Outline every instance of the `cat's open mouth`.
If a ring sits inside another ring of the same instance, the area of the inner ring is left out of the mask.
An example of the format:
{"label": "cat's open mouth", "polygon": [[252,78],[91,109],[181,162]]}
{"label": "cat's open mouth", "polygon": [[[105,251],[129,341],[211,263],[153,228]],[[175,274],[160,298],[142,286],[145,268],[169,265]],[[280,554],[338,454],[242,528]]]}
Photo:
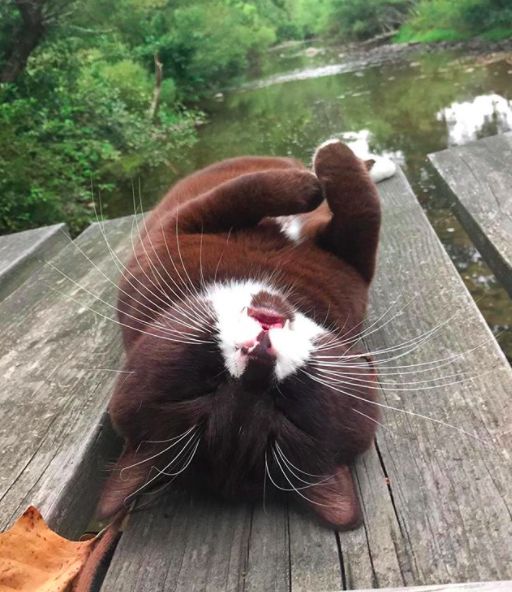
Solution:
{"label": "cat's open mouth", "polygon": [[274,328],[283,328],[288,319],[283,315],[273,310],[266,308],[262,308],[249,307],[247,314],[259,323],[264,331]]}

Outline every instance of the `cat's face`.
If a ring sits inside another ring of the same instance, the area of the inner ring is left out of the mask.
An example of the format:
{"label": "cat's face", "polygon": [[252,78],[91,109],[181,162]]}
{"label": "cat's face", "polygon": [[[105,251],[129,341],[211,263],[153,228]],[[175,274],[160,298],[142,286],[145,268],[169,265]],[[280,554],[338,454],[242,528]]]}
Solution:
{"label": "cat's face", "polygon": [[167,318],[155,322],[154,337],[143,335],[129,355],[125,374],[119,382],[110,407],[113,420],[128,442],[127,450],[119,465],[123,470],[123,479],[114,486],[128,501],[134,491],[156,482],[191,476],[202,485],[231,497],[261,494],[267,477],[278,489],[302,491],[304,475],[327,475],[367,446],[374,433],[376,408],[366,401],[374,398],[372,390],[373,369],[357,352],[350,352],[350,373],[344,388],[333,388],[325,374],[318,372],[319,364],[332,362],[347,351],[348,344],[290,304],[282,291],[267,283],[241,281],[209,286],[201,295],[170,309]]}

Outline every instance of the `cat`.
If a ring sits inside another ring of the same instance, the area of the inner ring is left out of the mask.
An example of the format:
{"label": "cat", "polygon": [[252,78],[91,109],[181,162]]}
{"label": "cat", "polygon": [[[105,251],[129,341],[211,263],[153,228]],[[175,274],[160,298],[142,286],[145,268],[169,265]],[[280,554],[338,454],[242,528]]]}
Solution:
{"label": "cat", "polygon": [[[374,404],[376,374],[371,360],[359,347],[357,338],[365,318],[369,285],[374,275],[381,217],[379,199],[374,181],[394,174],[394,163],[382,162],[372,170],[339,140],[328,140],[315,151],[312,172],[296,159],[273,157],[238,157],[209,166],[177,182],[141,225],[141,235],[119,285],[118,316],[123,328],[126,362],[108,408],[115,429],[125,438],[125,447],[104,488],[97,515],[112,516],[143,493],[161,484],[203,490],[231,499],[256,500],[272,493],[296,498],[327,524],[344,530],[360,524],[361,512],[349,465],[372,444],[379,415]],[[341,362],[351,371],[344,389],[334,389],[316,370],[321,364],[335,372]]]}

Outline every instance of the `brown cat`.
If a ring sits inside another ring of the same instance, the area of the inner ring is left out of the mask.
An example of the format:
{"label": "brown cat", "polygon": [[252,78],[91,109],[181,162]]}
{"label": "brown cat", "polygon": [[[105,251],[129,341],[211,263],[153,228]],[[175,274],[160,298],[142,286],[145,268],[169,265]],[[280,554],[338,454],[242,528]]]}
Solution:
{"label": "brown cat", "polygon": [[[275,491],[296,497],[332,526],[349,528],[359,524],[360,513],[349,464],[373,442],[378,412],[373,403],[375,374],[370,360],[355,346],[366,312],[368,287],[374,273],[381,212],[376,188],[364,164],[342,143],[333,139],[316,149],[312,173],[299,162],[288,158],[243,157],[226,160],[192,174],[175,185],[148,218],[120,284],[119,311],[127,357],[123,375],[118,382],[109,407],[114,426],[125,439],[125,449],[105,487],[99,508],[100,516],[110,516],[159,483],[204,489],[229,498],[256,499]],[[351,377],[342,388],[334,388],[316,368],[342,362],[349,364]]]}

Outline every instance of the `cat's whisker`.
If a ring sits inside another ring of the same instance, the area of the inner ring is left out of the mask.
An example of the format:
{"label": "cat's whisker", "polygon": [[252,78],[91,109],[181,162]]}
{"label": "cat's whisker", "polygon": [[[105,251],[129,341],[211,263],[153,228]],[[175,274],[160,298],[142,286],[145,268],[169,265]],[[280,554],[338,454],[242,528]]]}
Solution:
{"label": "cat's whisker", "polygon": [[[436,366],[430,366],[425,368],[402,370],[392,367],[380,369],[370,370],[368,364],[354,365],[343,364],[329,365],[318,364],[311,360],[310,363],[315,369],[333,373],[337,372],[339,375],[354,376],[375,376],[388,378],[395,376],[399,377],[411,375],[415,376],[419,374],[429,373],[435,370],[436,372],[441,368],[452,365],[452,360],[443,363]],[[461,369],[457,371],[457,375],[467,375],[470,371]],[[442,376],[431,378],[434,380],[442,378]],[[431,380],[429,379],[423,379],[421,381]],[[476,378],[479,374],[474,375]]]}
{"label": "cat's whisker", "polygon": [[[208,318],[211,314],[211,312],[207,306],[203,306],[203,310],[200,310],[195,306],[196,298],[193,298],[192,303],[188,303],[188,307],[192,315],[195,312],[196,315],[206,323],[208,322]],[[160,216],[159,219],[160,229],[168,257],[178,277],[181,277],[175,263],[170,251],[165,231]],[[181,299],[186,298],[184,291],[172,277],[168,272],[170,278],[174,284],[181,292]],[[197,295],[197,298],[201,301],[200,295]],[[172,293],[176,295],[173,289]]]}
{"label": "cat's whisker", "polygon": [[[400,370],[400,374],[427,372],[451,364],[453,361],[458,360],[471,353],[492,342],[493,338],[488,338],[470,349],[439,359],[411,364],[392,364],[388,367],[382,367],[392,359],[372,360],[372,363],[377,367],[379,375],[386,373],[394,373],[395,370]],[[349,363],[343,361],[343,354],[339,356],[332,356],[340,361],[326,361],[323,356],[314,356],[311,361],[314,365],[330,368],[365,368],[369,365],[367,361],[357,364],[352,361]],[[368,354],[362,354],[361,357],[365,355],[371,356],[369,352]]]}
{"label": "cat's whisker", "polygon": [[[130,236],[134,258],[139,268],[143,274],[155,289],[164,296],[155,295],[164,305],[164,307],[158,305],[157,307],[164,315],[169,313],[169,306],[172,305],[184,315],[188,321],[195,325],[197,324],[197,320],[182,308],[185,302],[184,297],[176,294],[168,284],[167,285],[171,292],[182,304],[175,302],[173,303],[169,295],[168,296],[159,283],[158,287],[152,279],[151,279],[139,260],[133,238],[133,223],[136,222],[138,234],[140,231],[137,220],[137,215],[135,215],[132,224],[132,228]],[[155,268],[145,246],[144,241],[139,242],[142,247],[147,261],[153,274]],[[127,269],[125,270],[143,286],[145,285]],[[143,221],[146,232],[149,238],[144,213],[142,212]],[[201,325],[197,325],[197,329],[201,329]],[[179,287],[177,283],[173,280],[174,284]],[[135,202],[133,207],[136,207]],[[137,214],[137,210],[134,212]]]}
{"label": "cat's whisker", "polygon": [[[179,218],[180,206],[176,210],[176,236],[175,234],[176,242],[176,247],[183,271],[187,278],[190,284],[189,293],[193,296],[196,294],[193,282],[186,268],[183,258],[180,245],[179,238]],[[198,300],[199,306],[204,306],[201,300]],[[185,281],[184,283],[186,287],[188,287]],[[207,310],[204,312],[208,312]]]}
{"label": "cat's whisker", "polygon": [[[168,247],[167,249],[171,262],[181,282],[187,289],[187,293],[176,281],[171,275],[169,271],[160,258],[151,238],[151,234],[148,229],[142,203],[142,199],[139,182],[139,202],[146,236],[158,261],[168,277],[181,292],[180,300],[186,301],[189,294],[192,298],[192,302],[196,302],[198,295],[188,274],[192,291],[186,284],[177,269],[171,256]],[[165,280],[152,260],[148,255],[144,245],[144,241],[139,242],[144,249],[150,269],[155,273],[156,272],[161,279],[172,293],[174,292],[169,283]],[[164,240],[166,241],[166,237],[160,216],[159,215],[158,219]],[[202,318],[201,312],[197,306],[190,305],[195,311],[198,316]],[[190,321],[194,323],[193,317],[190,317]]]}
{"label": "cat's whisker", "polygon": [[[311,487],[325,482],[333,479],[333,475],[317,475],[305,472],[294,465],[288,459],[280,448],[278,448],[278,444],[276,441],[276,448],[275,450],[286,468],[288,469],[292,476],[306,485],[306,487]],[[296,473],[299,472],[305,475],[313,477],[320,477],[319,481],[311,482],[306,480]]]}
{"label": "cat's whisker", "polygon": [[[176,343],[191,344],[197,343],[210,344],[215,342],[212,340],[196,340],[192,341],[191,338],[180,332],[173,331],[173,333],[164,331],[164,335],[160,335],[155,333],[151,333],[127,324],[106,315],[85,304],[79,300],[49,285],[48,286],[49,289],[85,308],[100,317],[110,321],[118,325],[152,337],[169,341]],[[47,265],[53,268],[54,270],[73,283],[80,289],[91,295],[96,300],[117,311],[116,307],[103,300],[86,288],[81,285],[49,262],[43,262]],[[166,333],[171,334],[176,333],[183,338],[180,339],[168,337]],[[146,323],[137,318],[137,322],[149,325],[155,327],[155,323]],[[163,331],[165,328],[156,327]]]}
{"label": "cat's whisker", "polygon": [[288,483],[291,485],[291,489],[287,487],[283,487],[276,483],[271,474],[268,464],[267,451],[265,451],[265,466],[266,472],[272,484],[279,490],[287,492],[294,492],[309,503],[320,506],[325,507],[330,507],[330,506],[316,501],[309,498],[305,495],[298,488],[294,487],[290,480],[284,471],[279,462],[279,461],[274,453],[272,453],[274,461],[277,463],[278,467]]}
{"label": "cat's whisker", "polygon": [[[122,293],[132,300],[152,313],[151,315],[143,311],[137,311],[152,322],[154,315],[154,306],[165,313],[165,309],[157,304],[140,291],[131,281],[127,279],[128,283],[133,287],[136,292],[141,295],[144,300],[150,303],[153,307],[149,306],[121,288],[106,275],[102,271],[83,251],[78,245],[75,245],[86,259],[92,264],[95,269]],[[126,268],[112,248],[108,240],[104,229],[104,225],[100,220],[94,203],[94,209],[100,232],[115,265],[119,273],[125,273],[125,279],[128,272],[142,287],[144,285]],[[133,238],[133,226],[136,219],[136,214],[132,221],[132,229],[130,236],[132,243],[132,249],[134,249]],[[151,296],[158,298],[167,304],[155,293],[148,289]],[[132,309],[137,310],[136,307],[128,302],[127,305]],[[101,216],[102,212],[101,198],[99,202]]]}
{"label": "cat's whisker", "polygon": [[164,475],[169,476],[176,477],[185,471],[191,463],[200,444],[200,435],[196,441],[195,445],[188,459],[185,464],[181,469],[176,472],[170,473],[166,472],[166,470],[159,471],[160,475]]}
{"label": "cat's whisker", "polygon": [[[200,295],[196,291],[196,297],[192,298],[192,303],[189,303],[189,307],[200,317],[204,319],[210,316],[211,312],[207,305],[203,301]],[[169,259],[177,275],[181,280],[181,275],[178,270],[171,253],[164,228],[160,216],[159,218],[160,228],[166,250]],[[183,288],[179,287],[176,281],[170,276],[173,282],[181,291],[184,299],[186,295]]]}
{"label": "cat's whisker", "polygon": [[393,430],[388,426],[379,421],[364,413],[359,410],[352,407],[351,410],[352,411],[366,418],[371,421],[377,425],[381,428],[386,430],[397,436],[397,435],[403,437],[403,436],[399,434],[394,430]]}
{"label": "cat's whisker", "polygon": [[[169,446],[164,448],[158,452],[150,456],[128,466],[124,467],[120,470],[121,478],[124,472],[135,467],[146,463],[164,454],[173,448],[183,440],[190,434],[196,430],[198,426],[196,424],[178,436],[167,441],[173,441]],[[191,440],[197,436],[197,433],[192,433]],[[148,440],[143,442],[149,442]],[[139,447],[136,449],[139,450]]]}
{"label": "cat's whisker", "polygon": [[[403,313],[406,309],[409,306],[418,299],[419,295],[414,295],[393,315],[380,325],[376,326],[395,306],[397,304],[398,300],[393,301],[389,307],[383,312],[379,318],[361,332],[351,338],[338,341],[338,346],[344,346],[352,344],[348,351],[358,343],[366,339],[371,335],[379,331]],[[453,320],[460,312],[458,309],[455,313],[443,322],[436,326],[438,330]],[[365,321],[363,320],[351,330],[353,331]]]}
{"label": "cat's whisker", "polygon": [[427,420],[451,429],[477,440],[483,444],[489,445],[489,441],[482,438],[476,434],[465,430],[442,420],[421,414],[405,409],[403,409],[375,401],[371,401],[363,397],[358,396],[343,389],[334,386],[328,382],[321,379],[311,374],[306,371],[302,370],[309,377],[320,384],[329,388],[334,391],[361,401],[365,403],[377,406],[382,408],[416,417],[422,419]]}
{"label": "cat's whisker", "polygon": [[204,231],[204,227],[202,223],[201,228],[200,238],[199,255],[199,261],[200,281],[200,285],[203,292],[206,291],[206,286],[203,269],[202,255],[203,245]]}
{"label": "cat's whisker", "polygon": [[[383,387],[386,391],[395,392],[411,392],[428,391],[444,387],[457,385],[466,383],[494,371],[490,370],[476,375],[469,376],[455,380],[444,381],[460,375],[459,374],[444,376],[420,381],[408,382],[390,382],[370,380],[357,377],[357,375],[349,375],[341,373],[334,373],[319,370],[323,374],[335,384],[350,385],[360,385],[370,389],[380,391]],[[435,381],[443,381],[438,384],[427,384],[427,386],[421,386],[410,388],[405,385],[416,385],[434,382]]]}
{"label": "cat's whisker", "polygon": [[[385,358],[386,362],[400,358],[411,353],[416,350],[424,344],[447,323],[452,319],[447,319],[426,332],[420,335],[405,341],[399,345],[395,345],[382,349],[365,352],[365,354],[374,358],[380,363],[377,356],[399,351],[412,345],[410,349],[395,356],[389,358]],[[345,355],[345,353],[340,355],[330,356],[326,355],[318,356],[319,359],[341,359],[345,360],[356,359],[360,359],[362,354],[362,353]]]}
{"label": "cat's whisker", "polygon": [[110,368],[90,368],[81,367],[77,368],[80,370],[91,371],[106,371],[115,373],[128,375],[135,374],[135,371],[130,371],[118,369]]}
{"label": "cat's whisker", "polygon": [[[146,488],[164,474],[167,475],[164,471],[174,464],[181,456],[185,451],[196,435],[192,433],[192,436],[181,449],[165,467],[162,471],[153,465],[150,470],[156,469],[157,473],[133,492],[128,495],[124,500],[125,505],[130,499],[135,498],[142,490]],[[182,469],[182,470],[172,476],[175,478],[180,474],[186,470],[192,461],[199,445],[200,441],[200,434],[197,443],[190,458],[187,463]]]}

